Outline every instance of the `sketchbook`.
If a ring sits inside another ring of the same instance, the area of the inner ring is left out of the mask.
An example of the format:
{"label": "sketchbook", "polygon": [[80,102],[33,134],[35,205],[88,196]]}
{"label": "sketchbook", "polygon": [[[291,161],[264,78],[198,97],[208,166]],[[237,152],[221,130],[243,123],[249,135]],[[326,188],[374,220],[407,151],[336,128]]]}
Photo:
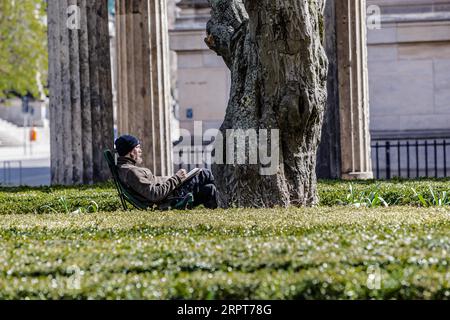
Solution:
{"label": "sketchbook", "polygon": [[182,181],[184,182],[188,181],[199,174],[201,170],[200,168],[195,168],[193,169],[189,172],[187,174],[184,180]]}

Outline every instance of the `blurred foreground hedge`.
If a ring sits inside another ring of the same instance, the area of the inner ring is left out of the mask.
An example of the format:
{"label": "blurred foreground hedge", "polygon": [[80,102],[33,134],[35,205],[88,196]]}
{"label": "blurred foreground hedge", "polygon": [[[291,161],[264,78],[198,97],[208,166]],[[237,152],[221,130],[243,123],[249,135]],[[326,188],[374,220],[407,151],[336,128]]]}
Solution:
{"label": "blurred foreground hedge", "polygon": [[265,209],[197,210],[186,212],[104,212],[85,214],[32,214],[4,215],[0,220],[0,299],[255,299],[450,299],[450,212],[445,208],[424,208],[398,207],[382,208],[320,207],[305,209]]}

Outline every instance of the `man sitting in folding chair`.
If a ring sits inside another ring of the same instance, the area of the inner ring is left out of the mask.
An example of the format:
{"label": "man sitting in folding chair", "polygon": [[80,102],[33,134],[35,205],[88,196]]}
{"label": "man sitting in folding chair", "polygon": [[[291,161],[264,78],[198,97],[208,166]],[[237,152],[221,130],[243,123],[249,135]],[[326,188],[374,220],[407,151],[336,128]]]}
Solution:
{"label": "man sitting in folding chair", "polygon": [[166,205],[170,207],[168,198],[173,195],[178,196],[188,193],[192,193],[194,198],[193,207],[203,204],[206,208],[217,209],[217,190],[214,182],[214,178],[210,170],[203,169],[194,177],[186,181],[187,174],[185,169],[179,170],[173,177],[156,177],[148,168],[138,167],[143,161],[142,156],[142,152],[139,140],[135,137],[130,135],[124,135],[115,140],[115,144],[116,150],[119,155],[117,162],[118,175],[121,182],[148,201],[162,206]]}

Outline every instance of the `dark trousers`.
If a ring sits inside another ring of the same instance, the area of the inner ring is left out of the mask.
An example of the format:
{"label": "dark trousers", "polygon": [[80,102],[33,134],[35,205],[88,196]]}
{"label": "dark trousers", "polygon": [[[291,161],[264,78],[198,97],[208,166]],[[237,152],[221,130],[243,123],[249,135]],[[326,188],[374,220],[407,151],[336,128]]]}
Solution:
{"label": "dark trousers", "polygon": [[196,176],[183,184],[182,188],[183,192],[189,192],[193,193],[194,199],[194,207],[203,204],[207,208],[214,209],[218,207],[217,200],[217,190],[214,181],[214,177],[211,171],[207,169],[201,169],[200,173]]}

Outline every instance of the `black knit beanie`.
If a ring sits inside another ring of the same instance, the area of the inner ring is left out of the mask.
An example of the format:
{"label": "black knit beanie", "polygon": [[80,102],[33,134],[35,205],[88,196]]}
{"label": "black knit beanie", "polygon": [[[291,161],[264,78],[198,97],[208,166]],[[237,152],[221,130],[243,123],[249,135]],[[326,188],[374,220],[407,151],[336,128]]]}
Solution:
{"label": "black knit beanie", "polygon": [[123,135],[121,136],[115,140],[115,147],[119,155],[120,156],[124,156],[128,154],[129,152],[133,150],[133,148],[140,144],[139,140],[135,137],[130,135]]}

